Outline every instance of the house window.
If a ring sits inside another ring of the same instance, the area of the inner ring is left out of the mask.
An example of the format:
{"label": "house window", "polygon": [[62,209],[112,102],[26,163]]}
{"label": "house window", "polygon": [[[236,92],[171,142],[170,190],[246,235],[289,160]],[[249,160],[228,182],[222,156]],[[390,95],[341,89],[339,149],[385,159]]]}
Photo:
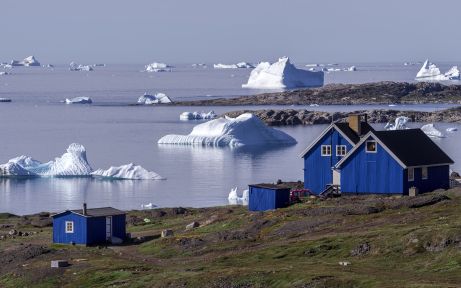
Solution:
{"label": "house window", "polygon": [[321,148],[321,156],[331,156],[331,145],[322,145]]}
{"label": "house window", "polygon": [[414,181],[414,168],[408,168],[408,181]]}
{"label": "house window", "polygon": [[422,179],[428,179],[428,167],[422,167],[421,170],[422,175]]}
{"label": "house window", "polygon": [[366,141],[366,152],[369,153],[376,153],[377,151],[377,145],[376,141],[370,140],[371,141]]}
{"label": "house window", "polygon": [[337,145],[336,148],[336,156],[345,156],[346,154],[346,145]]}
{"label": "house window", "polygon": [[65,224],[65,232],[68,233],[74,233],[74,222],[72,221],[66,221]]}

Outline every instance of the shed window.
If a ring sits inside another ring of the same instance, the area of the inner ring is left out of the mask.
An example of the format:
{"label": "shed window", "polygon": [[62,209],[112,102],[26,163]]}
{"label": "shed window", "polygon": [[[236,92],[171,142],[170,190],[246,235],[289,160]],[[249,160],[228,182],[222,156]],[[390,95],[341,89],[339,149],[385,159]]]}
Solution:
{"label": "shed window", "polygon": [[422,179],[428,179],[428,167],[422,167],[421,169]]}
{"label": "shed window", "polygon": [[72,221],[66,221],[65,224],[65,232],[68,233],[74,233],[74,222]]}
{"label": "shed window", "polygon": [[414,168],[408,168],[408,181],[414,181]]}
{"label": "shed window", "polygon": [[324,156],[331,156],[331,145],[322,145],[321,148],[321,155]]}
{"label": "shed window", "polygon": [[345,156],[347,151],[346,145],[337,145],[336,148],[336,156]]}
{"label": "shed window", "polygon": [[369,153],[376,153],[377,151],[377,145],[376,141],[370,140],[371,141],[366,141],[366,152]]}

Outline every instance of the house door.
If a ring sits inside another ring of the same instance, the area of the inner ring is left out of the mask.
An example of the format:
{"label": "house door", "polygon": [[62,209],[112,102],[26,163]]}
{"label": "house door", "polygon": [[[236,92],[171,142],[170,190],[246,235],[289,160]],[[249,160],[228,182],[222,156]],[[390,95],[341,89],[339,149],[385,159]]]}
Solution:
{"label": "house door", "polygon": [[338,170],[333,169],[333,185],[340,185],[340,171]]}
{"label": "house door", "polygon": [[106,219],[106,240],[110,240],[110,239],[112,235],[112,216],[107,216]]}

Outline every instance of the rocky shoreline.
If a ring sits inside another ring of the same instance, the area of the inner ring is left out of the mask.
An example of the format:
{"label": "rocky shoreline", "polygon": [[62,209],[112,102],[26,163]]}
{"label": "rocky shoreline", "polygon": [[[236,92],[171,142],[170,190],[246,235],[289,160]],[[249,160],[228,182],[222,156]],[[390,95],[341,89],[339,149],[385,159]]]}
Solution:
{"label": "rocky shoreline", "polygon": [[384,110],[363,110],[351,112],[330,112],[289,109],[277,110],[270,109],[266,110],[242,110],[225,113],[224,115],[231,117],[236,117],[244,113],[252,113],[257,116],[269,126],[288,126],[301,125],[328,124],[334,121],[344,121],[348,115],[356,113],[367,114],[369,123],[386,123],[390,121],[394,121],[397,116],[405,116],[410,118],[412,122],[436,122],[461,123],[461,107],[432,112],[412,111]]}
{"label": "rocky shoreline", "polygon": [[248,105],[310,105],[314,104],[325,105],[350,105],[373,104],[414,104],[437,103],[444,103],[461,104],[461,85],[443,85],[439,83],[429,82],[410,83],[402,82],[375,82],[377,83],[354,84],[328,84],[323,87],[298,90],[294,90],[275,93],[267,93],[250,96],[245,96],[234,98],[222,98],[206,100],[184,101],[176,102],[175,105],[194,106],[225,106]]}

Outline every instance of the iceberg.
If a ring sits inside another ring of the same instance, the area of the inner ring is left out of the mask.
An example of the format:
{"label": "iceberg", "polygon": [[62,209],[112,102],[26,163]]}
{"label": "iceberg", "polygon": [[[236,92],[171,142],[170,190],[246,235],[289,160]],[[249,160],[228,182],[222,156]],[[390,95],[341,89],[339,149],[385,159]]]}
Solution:
{"label": "iceberg", "polygon": [[91,173],[92,176],[105,178],[118,179],[143,180],[163,180],[166,179],[156,173],[151,171],[147,170],[141,166],[132,163],[116,167],[113,166],[106,170],[99,169]]}
{"label": "iceberg", "polygon": [[460,80],[460,73],[458,67],[456,66],[451,67],[445,74],[442,74],[440,70],[435,64],[432,63],[431,64],[427,58],[426,60],[421,68],[417,74],[415,79],[417,80],[424,81],[439,81],[456,80]]}
{"label": "iceberg", "polygon": [[8,163],[0,165],[0,175],[5,176],[49,176],[47,177],[56,176],[89,176],[92,171],[92,169],[86,158],[86,150],[81,144],[73,143],[67,148],[67,152],[60,157],[52,161],[45,163],[35,160],[28,156],[20,156],[9,160]]}
{"label": "iceberg", "polygon": [[137,102],[143,104],[149,105],[154,104],[168,104],[173,102],[171,100],[166,94],[162,93],[158,93],[154,95],[149,95],[146,91],[143,95],[139,97]]}
{"label": "iceberg", "polygon": [[242,85],[243,88],[264,89],[287,89],[305,87],[315,87],[322,86],[324,82],[324,74],[322,71],[314,72],[296,68],[293,64],[290,63],[289,58],[284,57],[272,64],[268,62],[262,62],[252,70],[247,83]]}
{"label": "iceberg", "polygon": [[4,71],[0,71],[0,75],[11,75],[11,73]]}
{"label": "iceberg", "polygon": [[390,122],[387,123],[384,128],[387,130],[400,130],[409,129],[406,125],[410,120],[411,119],[405,116],[400,116],[396,118],[394,124]]}
{"label": "iceberg", "polygon": [[170,66],[164,63],[152,62],[154,63],[149,64],[145,66],[145,71],[148,72],[171,72],[171,70],[172,66]]}
{"label": "iceberg", "polygon": [[237,187],[236,187],[232,189],[231,190],[228,196],[228,198],[229,204],[234,205],[248,205],[249,199],[249,191],[248,189],[244,190],[241,197],[239,196],[237,191]]}
{"label": "iceberg", "polygon": [[449,132],[454,132],[458,131],[458,128],[456,127],[449,127],[451,128],[447,128],[446,131]]}
{"label": "iceberg", "polygon": [[5,69],[11,69],[14,67],[10,64],[5,63],[1,63],[0,66],[1,67]]}
{"label": "iceberg", "polygon": [[184,112],[181,114],[180,115],[180,120],[184,121],[195,120],[208,120],[216,118],[217,116],[214,111],[209,111],[211,112]]}
{"label": "iceberg", "polygon": [[199,67],[203,68],[207,68],[207,65],[204,63],[195,63],[191,65],[193,68],[197,68]]}
{"label": "iceberg", "polygon": [[357,71],[357,70],[356,66],[351,66],[349,67],[344,69],[344,71],[349,71],[350,72]]}
{"label": "iceberg", "polygon": [[29,56],[22,60],[23,61],[12,60],[10,64],[12,66],[27,66],[25,67],[34,66],[41,66],[40,62],[37,61],[34,56]]}
{"label": "iceberg", "polygon": [[92,102],[91,98],[87,97],[74,97],[76,98],[67,99],[66,97],[65,102],[67,104],[91,104]]}
{"label": "iceberg", "polygon": [[13,101],[9,98],[0,98],[0,102],[11,102]]}
{"label": "iceberg", "polygon": [[69,70],[72,71],[85,71],[89,72],[90,71],[94,71],[94,70],[91,66],[87,65],[83,65],[75,63],[76,62],[71,62],[69,65]]}
{"label": "iceberg", "polygon": [[211,146],[222,146],[238,147],[248,145],[288,145],[297,144],[296,140],[284,132],[267,126],[256,116],[250,113],[245,113],[235,118],[223,117],[206,122],[195,126],[190,134],[186,135],[167,135],[158,140],[158,144],[196,145]]}
{"label": "iceberg", "polygon": [[432,123],[424,125],[420,128],[424,133],[430,137],[443,138],[445,137],[442,132],[435,128],[434,124]]}
{"label": "iceberg", "polygon": [[216,69],[231,69],[248,68],[254,68],[256,67],[251,64],[246,62],[240,62],[236,64],[223,64],[221,63],[215,64],[212,66]]}

